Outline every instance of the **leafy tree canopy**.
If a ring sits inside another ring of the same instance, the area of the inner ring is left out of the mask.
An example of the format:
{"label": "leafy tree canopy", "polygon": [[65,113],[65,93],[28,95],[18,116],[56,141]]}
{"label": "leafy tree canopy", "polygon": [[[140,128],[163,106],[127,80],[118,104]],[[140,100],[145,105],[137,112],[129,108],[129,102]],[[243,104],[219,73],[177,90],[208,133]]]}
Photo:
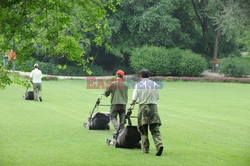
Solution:
{"label": "leafy tree canopy", "polygon": [[[60,0],[56,1],[52,0],[28,0],[30,1],[16,0],[12,1],[8,0],[2,0],[0,3],[0,46],[2,51],[7,51],[13,48],[17,53],[19,62],[23,62],[29,58],[30,58],[33,53],[46,53],[52,56],[61,56],[65,57],[70,61],[74,61],[81,65],[86,66],[86,59],[84,59],[85,47],[92,44],[101,45],[103,42],[103,38],[106,34],[108,25],[105,19],[108,11],[116,11],[115,6],[120,4],[120,0]],[[92,32],[92,36],[88,36],[85,34]]]}
{"label": "leafy tree canopy", "polygon": [[[17,54],[17,58],[20,65],[21,65],[27,60],[31,58],[33,54],[45,54],[52,56],[64,57],[71,61],[77,62],[77,64],[86,68],[87,71],[87,63],[89,59],[85,58],[84,57],[86,50],[91,44],[102,45],[104,36],[108,34],[108,25],[105,18],[107,15],[107,11],[116,12],[116,5],[120,5],[120,0],[41,0],[0,0],[0,52],[3,53],[3,52],[7,53],[12,48]],[[1,69],[1,82],[4,85],[11,83],[6,73]],[[92,73],[89,69],[88,73]]]}

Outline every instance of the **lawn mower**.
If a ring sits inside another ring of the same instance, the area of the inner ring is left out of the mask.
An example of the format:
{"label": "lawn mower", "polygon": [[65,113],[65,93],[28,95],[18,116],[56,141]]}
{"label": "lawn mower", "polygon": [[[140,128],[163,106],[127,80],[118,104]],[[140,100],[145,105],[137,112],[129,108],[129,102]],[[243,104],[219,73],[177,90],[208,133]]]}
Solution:
{"label": "lawn mower", "polygon": [[[133,126],[131,120],[131,118],[137,118],[137,116],[131,116],[134,105],[131,105],[130,108],[128,108],[127,114],[124,114],[123,116],[122,123],[119,125],[119,129],[117,133],[113,135],[113,142],[111,139],[107,139],[106,143],[107,143],[108,146],[113,146],[117,148],[128,148],[133,149],[131,148],[136,148],[140,149],[141,148],[141,144],[140,140],[141,140],[140,134],[137,126]],[[126,120],[128,120],[128,124],[126,127],[122,127],[126,125]]]}
{"label": "lawn mower", "polygon": [[[109,106],[111,105],[106,105],[100,104],[102,97],[103,94],[100,94],[89,117],[88,118],[88,122],[84,122],[83,125],[86,128],[90,130],[110,130],[109,121],[110,123],[110,113],[108,112],[100,112],[98,111],[99,106]],[[96,111],[97,109],[97,112],[94,111]]]}
{"label": "lawn mower", "polygon": [[23,97],[24,97],[25,100],[34,100],[34,92],[33,91],[29,91],[29,89],[31,85],[29,83],[27,87],[27,88]]}

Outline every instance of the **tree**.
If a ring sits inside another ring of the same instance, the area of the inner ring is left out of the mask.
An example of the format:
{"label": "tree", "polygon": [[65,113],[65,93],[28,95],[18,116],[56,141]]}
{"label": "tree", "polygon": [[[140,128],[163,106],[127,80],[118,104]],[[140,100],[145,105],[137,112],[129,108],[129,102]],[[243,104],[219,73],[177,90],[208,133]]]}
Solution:
{"label": "tree", "polygon": [[[120,0],[66,0],[62,1],[46,0],[31,0],[27,1],[19,0],[12,1],[6,0],[1,0],[0,5],[0,50],[6,51],[12,48],[17,52],[19,64],[24,63],[27,59],[31,58],[34,53],[44,53],[53,56],[65,57],[70,61],[78,62],[77,64],[86,68],[90,72],[87,67],[88,59],[84,58],[85,52],[84,46],[93,44],[100,45],[103,43],[103,39],[107,32],[108,25],[105,18],[107,15],[107,11],[116,12],[116,5],[120,5]],[[92,36],[88,37],[87,33],[91,32]]]}
{"label": "tree", "polygon": [[[241,9],[238,2],[234,1],[235,0],[232,0],[228,1],[216,1],[210,5],[214,7],[213,8],[217,7],[217,11],[213,12],[210,16],[214,23],[216,27],[215,32],[216,30],[216,35],[214,45],[214,54],[213,58],[215,61],[218,57],[218,47],[219,39],[221,35],[225,35],[228,40],[236,36],[239,36],[242,31],[246,26],[246,16],[244,10]],[[216,64],[213,64],[212,69],[212,71],[216,71]]]}
{"label": "tree", "polygon": [[[247,9],[246,4],[250,4],[246,0],[242,0],[238,3],[237,1],[231,0],[190,0],[190,4],[192,4],[195,15],[196,15],[197,21],[200,25],[205,43],[206,47],[203,46],[204,50],[205,50],[207,46],[207,53],[211,55],[213,54],[212,59],[218,59],[219,49],[221,54],[225,54],[226,50],[229,54],[232,50],[236,48],[237,44],[235,39],[240,35],[242,29],[246,28],[245,24],[247,20],[245,9]],[[216,64],[213,64],[212,70],[215,71]],[[229,45],[231,47],[226,47]],[[218,47],[221,46],[221,48]],[[213,47],[212,45],[213,42]]]}
{"label": "tree", "polygon": [[129,54],[133,48],[138,47],[145,45],[151,45],[169,47],[173,47],[175,44],[172,36],[180,27],[178,19],[174,18],[172,15],[174,11],[175,7],[171,0],[130,0],[126,1],[124,0],[116,13],[113,13],[109,18],[109,24],[112,31],[112,37],[108,40],[111,47],[110,52],[119,57],[123,57],[124,55]]}
{"label": "tree", "polygon": [[[102,0],[104,1],[97,0],[93,1],[81,0],[76,1],[74,0],[57,1],[49,0],[35,0],[23,1],[21,0],[11,1],[4,0],[6,1],[1,1],[0,12],[1,23],[0,28],[0,35],[4,37],[4,41],[1,41],[2,49],[11,47],[15,49],[18,54],[21,61],[31,55],[36,51],[35,49],[46,51],[53,56],[64,56],[68,58],[68,60],[77,62],[81,65],[85,65],[86,61],[83,57],[85,52],[81,44],[84,43],[90,43],[92,42],[99,45],[103,42],[103,37],[108,26],[105,20],[107,10],[116,11],[114,4],[119,4],[119,0],[114,1],[112,0]],[[82,35],[90,31],[94,31],[94,37],[92,40]]]}

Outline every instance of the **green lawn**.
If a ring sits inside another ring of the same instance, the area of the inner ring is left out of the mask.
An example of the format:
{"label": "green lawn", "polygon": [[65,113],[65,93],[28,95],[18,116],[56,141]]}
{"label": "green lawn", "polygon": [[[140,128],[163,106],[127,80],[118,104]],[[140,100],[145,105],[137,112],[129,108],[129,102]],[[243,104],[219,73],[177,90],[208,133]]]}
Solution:
{"label": "green lawn", "polygon": [[[155,148],[151,136],[150,137],[151,146],[149,154],[142,154],[140,150],[119,149],[111,148],[106,145],[106,139],[111,137],[113,131],[113,127],[108,131],[90,131],[83,128],[82,124],[87,118],[98,96],[104,90],[94,90],[86,89],[86,82],[78,80],[67,80],[63,81],[44,81],[43,86],[43,90],[44,102],[25,101],[21,98],[25,90],[22,86],[13,85],[0,92],[0,165],[135,165],[133,166],[142,165],[211,165],[250,165],[250,84],[222,83],[171,82],[168,83],[164,82],[164,88],[160,90],[159,111],[163,123],[161,130],[165,149],[161,157],[155,157]],[[103,98],[102,103],[108,104],[109,98]],[[109,107],[101,107],[100,111],[108,111]],[[131,89],[128,94],[131,98]]]}

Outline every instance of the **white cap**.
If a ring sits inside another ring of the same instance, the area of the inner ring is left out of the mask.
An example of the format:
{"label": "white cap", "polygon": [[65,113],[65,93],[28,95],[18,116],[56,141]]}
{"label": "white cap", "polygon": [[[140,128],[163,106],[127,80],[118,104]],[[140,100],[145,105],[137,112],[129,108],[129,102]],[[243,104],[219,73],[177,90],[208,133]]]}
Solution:
{"label": "white cap", "polygon": [[36,63],[35,62],[34,67],[38,67],[40,66]]}

